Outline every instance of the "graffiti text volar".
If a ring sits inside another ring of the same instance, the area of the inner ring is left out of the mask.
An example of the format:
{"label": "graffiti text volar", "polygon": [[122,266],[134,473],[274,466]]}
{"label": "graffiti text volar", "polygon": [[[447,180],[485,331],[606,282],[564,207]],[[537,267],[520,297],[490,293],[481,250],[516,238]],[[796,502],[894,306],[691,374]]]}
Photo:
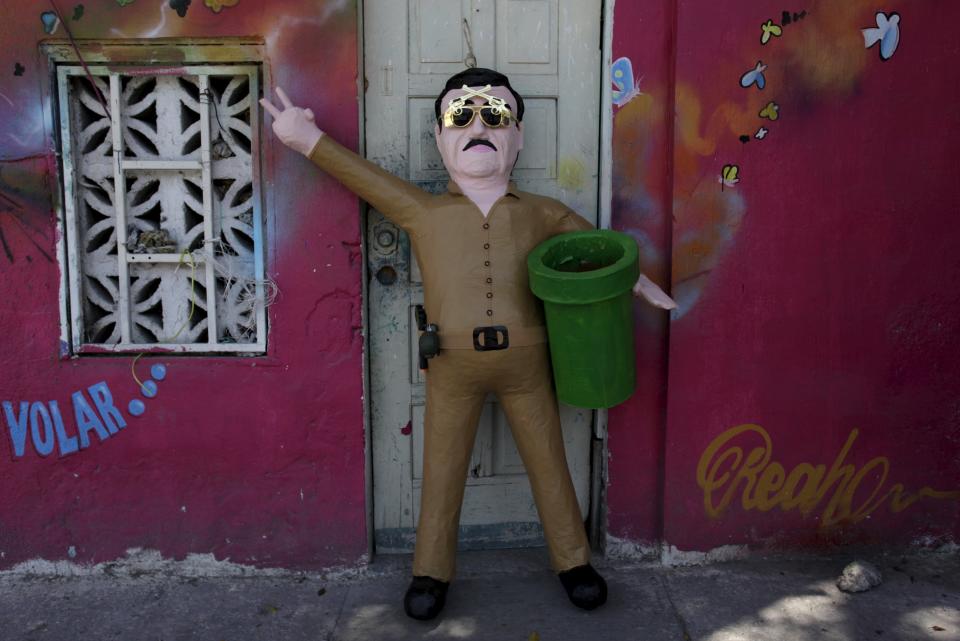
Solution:
{"label": "graffiti text volar", "polygon": [[25,456],[28,440],[32,442],[34,451],[41,457],[49,456],[57,446],[62,457],[90,447],[91,442],[90,432],[94,432],[100,441],[104,441],[126,427],[126,422],[114,402],[109,388],[105,382],[99,382],[87,388],[88,399],[83,390],[74,392],[71,396],[75,434],[69,434],[58,402],[54,400],[47,403],[22,401],[18,404],[8,401],[3,401],[3,409],[15,459]]}

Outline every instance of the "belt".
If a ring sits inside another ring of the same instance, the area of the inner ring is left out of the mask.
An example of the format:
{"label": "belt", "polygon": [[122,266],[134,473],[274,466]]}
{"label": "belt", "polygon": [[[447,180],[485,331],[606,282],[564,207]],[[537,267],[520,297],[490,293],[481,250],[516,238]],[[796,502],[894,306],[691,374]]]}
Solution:
{"label": "belt", "polygon": [[502,347],[488,347],[484,350],[482,346],[489,345],[491,341],[502,343],[507,339],[509,346],[520,347],[547,343],[547,333],[544,326],[508,328],[501,326],[491,326],[489,327],[478,327],[472,330],[462,331],[440,331],[439,336],[441,349],[467,349],[481,351],[497,349],[502,349]]}

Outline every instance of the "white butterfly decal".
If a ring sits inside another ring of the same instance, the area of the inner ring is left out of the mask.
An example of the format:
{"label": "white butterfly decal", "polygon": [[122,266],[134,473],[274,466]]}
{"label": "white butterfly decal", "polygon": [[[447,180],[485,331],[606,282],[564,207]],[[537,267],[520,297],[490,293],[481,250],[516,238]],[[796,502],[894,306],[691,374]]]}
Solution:
{"label": "white butterfly decal", "polygon": [[879,43],[880,58],[885,61],[890,59],[894,55],[899,43],[900,32],[899,28],[900,16],[896,11],[888,15],[878,11],[876,15],[877,28],[862,29],[866,48],[870,48]]}

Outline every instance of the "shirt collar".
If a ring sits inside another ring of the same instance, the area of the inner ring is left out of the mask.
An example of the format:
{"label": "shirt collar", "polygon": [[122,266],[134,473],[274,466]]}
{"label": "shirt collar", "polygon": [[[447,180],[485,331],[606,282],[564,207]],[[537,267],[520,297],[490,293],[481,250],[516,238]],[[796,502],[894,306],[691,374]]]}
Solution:
{"label": "shirt collar", "polygon": [[[452,179],[448,181],[447,189],[450,194],[462,196],[463,192],[457,184]],[[513,181],[509,181],[507,189],[507,194],[519,199],[521,192]]]}

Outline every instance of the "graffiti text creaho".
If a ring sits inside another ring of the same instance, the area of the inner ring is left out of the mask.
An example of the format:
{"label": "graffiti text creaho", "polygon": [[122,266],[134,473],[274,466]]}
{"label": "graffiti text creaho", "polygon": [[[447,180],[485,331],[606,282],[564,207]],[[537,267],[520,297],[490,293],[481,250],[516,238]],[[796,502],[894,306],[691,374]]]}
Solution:
{"label": "graffiti text creaho", "polygon": [[[744,423],[718,435],[702,454],[696,470],[697,483],[703,491],[704,508],[709,517],[719,518],[739,496],[741,507],[745,510],[768,511],[778,506],[783,511],[797,509],[805,516],[820,508],[820,526],[825,527],[844,522],[856,522],[866,518],[887,501],[892,512],[900,512],[922,498],[960,499],[960,491],[938,491],[926,486],[913,493],[907,493],[902,483],[886,484],[891,462],[885,457],[875,457],[859,468],[845,461],[858,436],[859,430],[853,429],[830,467],[824,464],[800,463],[788,471],[781,463],[772,460],[772,444],[770,436],[762,426]],[[745,455],[744,441],[753,438],[761,441]]]}

